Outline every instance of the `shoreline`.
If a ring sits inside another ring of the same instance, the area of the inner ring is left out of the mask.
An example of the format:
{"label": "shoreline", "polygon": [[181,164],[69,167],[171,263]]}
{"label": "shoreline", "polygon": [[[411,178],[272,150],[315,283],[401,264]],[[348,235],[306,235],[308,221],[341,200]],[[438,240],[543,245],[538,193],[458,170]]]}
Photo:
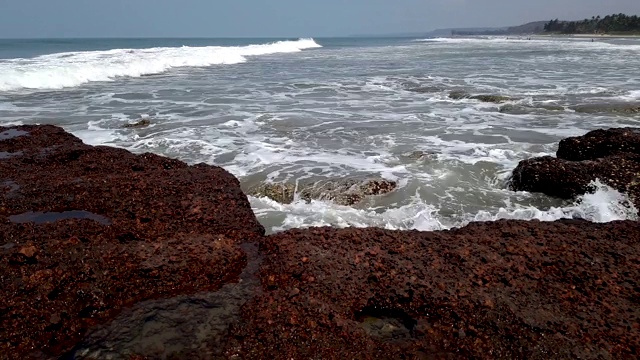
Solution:
{"label": "shoreline", "polygon": [[569,38],[582,38],[586,39],[590,38],[597,39],[595,38],[602,39],[626,39],[624,38],[633,39],[640,39],[640,34],[619,35],[615,34],[537,34],[531,36],[540,37],[546,37]]}

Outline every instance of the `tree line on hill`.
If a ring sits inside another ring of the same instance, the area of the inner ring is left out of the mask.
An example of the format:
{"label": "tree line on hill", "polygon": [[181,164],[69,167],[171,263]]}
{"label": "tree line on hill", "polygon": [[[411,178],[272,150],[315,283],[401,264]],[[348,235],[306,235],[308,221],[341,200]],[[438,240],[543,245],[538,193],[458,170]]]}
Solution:
{"label": "tree line on hill", "polygon": [[558,19],[552,20],[544,25],[544,31],[549,32],[571,34],[596,34],[615,33],[640,32],[640,18],[636,15],[631,16],[620,13],[620,14],[609,15],[602,18],[599,16],[595,16],[590,19],[586,19],[581,21],[559,21]]}

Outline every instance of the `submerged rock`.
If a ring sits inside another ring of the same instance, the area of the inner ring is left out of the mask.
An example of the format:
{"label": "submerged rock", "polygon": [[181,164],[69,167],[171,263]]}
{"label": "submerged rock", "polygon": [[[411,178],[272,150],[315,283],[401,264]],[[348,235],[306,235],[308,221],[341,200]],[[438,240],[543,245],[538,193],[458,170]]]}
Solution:
{"label": "submerged rock", "polygon": [[581,113],[588,113],[592,114],[601,113],[606,113],[627,115],[631,115],[640,114],[640,103],[608,103],[604,104],[591,104],[579,105],[572,108],[574,111]]}
{"label": "submerged rock", "polygon": [[506,96],[496,95],[472,95],[464,91],[453,91],[449,93],[449,98],[456,100],[467,99],[472,99],[477,100],[483,102],[500,103],[513,100],[512,98]]}
{"label": "submerged rock", "polygon": [[[297,185],[300,199],[307,201],[316,200],[323,200],[332,201],[340,205],[349,206],[357,204],[371,196],[383,195],[393,191],[397,186],[396,182],[380,178],[371,178],[369,179],[352,179],[330,180],[323,180],[311,183],[301,183]],[[289,183],[264,183],[248,191],[250,195],[261,197],[267,197],[282,204],[290,204],[294,199],[296,189],[296,185]]]}
{"label": "submerged rock", "polygon": [[541,104],[536,104],[532,106],[519,105],[513,104],[502,105],[499,109],[499,112],[502,113],[518,115],[523,114],[529,114],[538,110],[555,111],[563,111],[566,109],[562,106],[557,105]]}
{"label": "submerged rock", "polygon": [[471,96],[470,94],[464,91],[459,91],[458,90],[450,92],[449,97],[450,98],[455,100],[459,100],[467,98],[470,98]]}
{"label": "submerged rock", "polygon": [[415,151],[403,154],[402,153],[402,157],[414,161],[418,161],[433,160],[437,158],[436,154],[432,152],[418,151]]}
{"label": "submerged rock", "polygon": [[127,128],[140,128],[149,126],[151,123],[151,121],[149,119],[145,118],[133,123],[126,124],[122,127]]}
{"label": "submerged rock", "polygon": [[[0,152],[21,152],[20,156],[0,159],[0,245],[2,252],[0,265],[0,358],[55,358],[71,348],[90,327],[109,321],[124,308],[144,300],[218,289],[229,281],[235,281],[246,264],[246,255],[237,245],[241,242],[258,238],[265,232],[255,217],[237,179],[222,168],[202,164],[190,166],[180,161],[150,154],[134,155],[123,149],[87,146],[79,139],[54,126],[21,126],[12,129],[29,135],[0,139]],[[7,133],[10,129],[0,127],[0,132]]]}
{"label": "submerged rock", "polygon": [[405,90],[412,92],[421,93],[437,93],[443,90],[441,88],[434,86],[408,86],[404,88],[406,89]]}
{"label": "submerged rock", "polygon": [[284,204],[289,204],[293,202],[296,188],[295,184],[287,183],[264,183],[248,191],[248,194],[257,197],[266,197],[277,202]]}
{"label": "submerged rock", "polygon": [[512,98],[506,96],[496,95],[475,95],[477,96],[472,96],[469,98],[473,99],[478,100],[482,102],[499,103],[501,103],[512,100]]}
{"label": "submerged rock", "polygon": [[355,179],[347,179],[335,181],[331,180],[323,181],[319,181],[313,184],[304,186],[300,192],[300,198],[309,201],[313,199],[318,200],[328,200],[340,205],[349,206],[354,205],[362,201],[369,196],[383,195],[392,192],[397,186],[397,182],[380,178],[374,178],[365,180]]}
{"label": "submerged rock", "polygon": [[246,359],[278,358],[283,359],[425,359],[438,358],[518,359],[577,358],[633,358],[640,347],[639,307],[640,289],[635,285],[640,277],[640,269],[636,264],[640,254],[640,224],[631,221],[597,224],[584,221],[567,220],[555,222],[503,221],[471,224],[461,229],[437,232],[318,228],[288,231],[265,238],[260,247],[266,256],[260,271],[263,293],[242,308],[243,321],[232,327],[225,356]]}
{"label": "submerged rock", "polygon": [[539,192],[552,196],[568,199],[576,197],[592,190],[589,184],[597,179],[613,188],[630,196],[636,207],[640,209],[640,133],[637,129],[627,128],[604,130],[595,130],[583,136],[564,139],[560,142],[556,158],[548,156],[521,161],[514,171],[509,185],[513,190],[522,191]]}

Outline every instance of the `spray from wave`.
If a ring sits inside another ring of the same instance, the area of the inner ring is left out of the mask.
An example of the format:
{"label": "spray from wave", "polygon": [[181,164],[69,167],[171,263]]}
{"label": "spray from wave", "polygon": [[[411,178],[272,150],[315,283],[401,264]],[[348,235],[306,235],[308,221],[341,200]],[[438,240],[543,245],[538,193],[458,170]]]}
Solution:
{"label": "spray from wave", "polygon": [[494,221],[504,219],[553,221],[563,219],[582,219],[594,222],[607,222],[619,220],[638,220],[638,211],[626,195],[596,180],[591,184],[596,191],[580,196],[572,205],[561,207],[554,207],[544,210],[534,207],[510,206],[493,211],[481,211],[476,214],[467,214],[462,220],[452,221],[439,215],[436,207],[421,200],[418,195],[414,196],[409,204],[396,208],[391,208],[380,212],[375,209],[357,209],[324,201],[313,201],[309,203],[298,201],[288,205],[280,204],[266,198],[249,197],[253,208],[258,218],[280,214],[285,218],[281,226],[276,226],[269,229],[274,232],[295,228],[322,226],[351,227],[378,227],[395,230],[407,230],[412,229],[424,231],[442,230],[464,226],[473,221]]}
{"label": "spray from wave", "polygon": [[166,47],[142,49],[116,49],[105,51],[70,52],[45,55],[27,59],[18,59],[0,60],[0,91],[8,91],[24,89],[58,89],[78,86],[89,82],[102,81],[112,81],[119,77],[139,77],[145,75],[161,74],[173,68],[188,67],[202,67],[215,65],[234,64],[245,62],[248,56],[256,56],[280,53],[292,53],[321,46],[312,39],[301,39],[294,41],[283,41],[266,44],[237,47],[222,47],[218,46],[170,48]]}

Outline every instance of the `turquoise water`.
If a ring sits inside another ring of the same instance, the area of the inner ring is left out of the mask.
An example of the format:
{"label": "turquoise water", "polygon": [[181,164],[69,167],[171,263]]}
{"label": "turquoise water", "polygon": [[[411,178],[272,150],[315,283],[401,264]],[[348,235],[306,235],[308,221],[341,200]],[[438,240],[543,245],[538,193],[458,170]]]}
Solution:
{"label": "turquoise water", "polygon": [[[601,222],[636,215],[617,212],[619,195],[605,186],[578,205],[535,194],[514,193],[504,187],[510,173],[521,159],[554,153],[559,139],[602,127],[638,126],[638,115],[588,114],[573,112],[572,107],[583,104],[640,102],[640,41],[632,39],[600,40],[540,37],[531,40],[481,37],[446,39],[385,38],[289,39],[114,39],[0,40],[0,125],[46,123],[61,125],[88,143],[122,147],[135,152],[155,152],[192,163],[201,162],[223,166],[239,178],[245,188],[266,181],[302,181],[374,176],[395,179],[401,187],[393,193],[349,208],[324,201],[280,205],[267,199],[249,197],[256,213],[270,231],[301,226],[322,225],[436,229],[462,225],[469,221],[514,218],[550,220],[578,216]],[[470,99],[450,99],[450,91],[509,96],[513,99],[504,104],[483,103]],[[143,129],[123,129],[124,124],[148,117],[153,125]],[[407,155],[418,150],[432,155],[419,161]]]}

